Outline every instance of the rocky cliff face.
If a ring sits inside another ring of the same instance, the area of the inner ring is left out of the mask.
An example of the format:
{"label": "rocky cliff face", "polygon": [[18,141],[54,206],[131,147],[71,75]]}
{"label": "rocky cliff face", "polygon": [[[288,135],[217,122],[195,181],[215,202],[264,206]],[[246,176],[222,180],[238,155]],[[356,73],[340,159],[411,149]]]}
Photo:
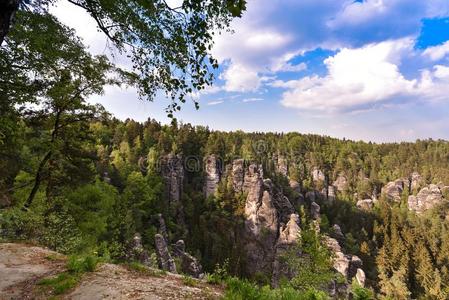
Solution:
{"label": "rocky cliff face", "polygon": [[279,236],[275,248],[275,254],[273,264],[272,280],[272,284],[275,288],[279,285],[279,281],[282,277],[291,278],[295,276],[289,268],[287,263],[281,258],[285,253],[291,246],[295,245],[300,237],[301,231],[299,224],[299,216],[296,214],[291,214],[288,221],[286,225],[281,225],[279,229]]}
{"label": "rocky cliff face", "polygon": [[281,174],[286,177],[288,176],[288,162],[286,158],[284,156],[280,155],[276,155],[273,159],[275,163],[276,171],[277,173]]}
{"label": "rocky cliff face", "polygon": [[244,167],[244,160],[242,159],[238,159],[233,161],[232,165],[231,174],[233,182],[233,189],[238,193],[242,192],[243,191],[244,179],[245,172]]}
{"label": "rocky cliff face", "polygon": [[205,179],[204,192],[207,198],[215,193],[217,188],[220,181],[221,176],[220,167],[218,159],[216,155],[210,155],[205,158],[205,164],[204,162],[206,178]]}
{"label": "rocky cliff face", "polygon": [[163,156],[160,161],[160,171],[165,183],[165,187],[166,199],[168,199],[171,210],[176,212],[177,217],[180,224],[184,224],[184,218],[183,211],[181,203],[181,197],[183,189],[184,175],[184,168],[182,156],[178,155],[168,154],[170,155]]}
{"label": "rocky cliff face", "polygon": [[332,185],[340,192],[342,192],[346,190],[348,186],[348,182],[347,178],[344,173],[340,173],[337,177],[335,181],[334,181]]}
{"label": "rocky cliff face", "polygon": [[387,183],[381,190],[381,194],[385,196],[387,200],[394,202],[400,202],[401,200],[401,196],[404,189],[409,188],[409,181],[405,179],[399,179],[392,182]]}
{"label": "rocky cliff face", "polygon": [[278,218],[277,211],[274,205],[273,195],[270,192],[270,187],[264,184],[261,169],[255,165],[250,165],[246,176],[245,177],[244,190],[248,191],[245,207],[245,216],[246,216],[244,233],[246,261],[247,274],[253,274],[262,273],[267,274],[271,274],[272,270],[272,264],[274,257],[274,248],[276,243],[278,231]]}
{"label": "rocky cliff face", "polygon": [[317,168],[314,168],[312,171],[312,178],[314,182],[324,182],[326,179],[324,174],[323,171]]}
{"label": "rocky cliff face", "polygon": [[354,255],[350,255],[344,254],[339,243],[336,239],[326,236],[324,241],[327,246],[333,254],[333,263],[334,269],[346,278],[350,282],[359,273],[359,278],[362,282],[358,282],[363,285],[365,280],[361,278],[364,277],[364,273],[362,269],[362,262],[360,258]]}
{"label": "rocky cliff face", "polygon": [[414,211],[418,213],[421,213],[436,206],[437,205],[442,203],[447,200],[443,198],[443,194],[440,188],[436,184],[432,184],[425,187],[420,190],[416,196],[411,195],[408,199],[408,205],[409,209]]}

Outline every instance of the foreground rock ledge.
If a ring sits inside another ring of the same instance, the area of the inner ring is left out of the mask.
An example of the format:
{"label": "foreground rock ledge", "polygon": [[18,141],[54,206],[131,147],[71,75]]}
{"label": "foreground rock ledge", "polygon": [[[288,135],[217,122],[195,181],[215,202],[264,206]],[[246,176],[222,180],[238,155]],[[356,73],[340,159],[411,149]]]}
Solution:
{"label": "foreground rock ledge", "polygon": [[[182,276],[168,273],[160,277],[141,275],[122,266],[110,264],[104,264],[99,266],[95,272],[85,274],[78,286],[60,298],[65,299],[87,299],[91,300],[104,299],[219,299],[223,292],[217,287],[198,282],[197,286],[188,286],[184,284]],[[48,257],[62,256],[57,253],[47,249],[23,244],[7,243],[0,243],[0,299],[47,299],[48,297],[37,294],[36,283],[43,278],[57,274],[64,271],[64,263],[62,259],[48,259]]]}

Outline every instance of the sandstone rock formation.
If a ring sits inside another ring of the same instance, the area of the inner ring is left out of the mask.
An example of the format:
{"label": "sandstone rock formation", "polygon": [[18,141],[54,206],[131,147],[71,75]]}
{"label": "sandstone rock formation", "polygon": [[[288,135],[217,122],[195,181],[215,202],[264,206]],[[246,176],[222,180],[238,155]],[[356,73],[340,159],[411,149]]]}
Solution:
{"label": "sandstone rock formation", "polygon": [[381,194],[385,195],[386,199],[390,201],[396,202],[400,202],[402,193],[406,187],[407,189],[409,184],[408,180],[400,179],[387,183],[383,188],[382,187]]}
{"label": "sandstone rock formation", "polygon": [[218,159],[216,155],[213,154],[206,157],[204,162],[206,178],[205,179],[204,192],[206,197],[213,195],[216,191],[218,184],[220,181],[221,175],[219,163]]}
{"label": "sandstone rock formation", "polygon": [[422,187],[425,183],[425,181],[423,177],[417,172],[413,172],[411,175],[410,180],[410,186],[412,191],[415,190],[417,190]]}
{"label": "sandstone rock formation", "polygon": [[312,202],[311,205],[310,211],[312,219],[317,220],[321,219],[320,218],[320,207],[316,202]]}
{"label": "sandstone rock formation", "polygon": [[170,202],[176,203],[180,201],[180,196],[183,188],[184,172],[182,157],[178,155],[169,154],[161,158],[160,164],[161,170],[161,174],[165,181],[166,189],[167,194],[168,192],[168,198]]}
{"label": "sandstone rock formation", "polygon": [[336,194],[335,187],[331,185],[329,187],[328,185],[327,192],[327,202],[331,204],[332,203],[336,200]]}
{"label": "sandstone rock formation", "polygon": [[299,207],[299,206],[304,204],[304,197],[301,191],[301,187],[299,183],[299,182],[290,179],[289,182],[290,187],[293,191],[294,192],[294,196],[291,200],[292,205],[296,206],[294,207]]}
{"label": "sandstone rock formation", "polygon": [[242,159],[238,159],[233,161],[232,166],[232,172],[231,174],[233,182],[233,189],[238,193],[243,191],[244,177],[245,173],[244,166],[244,160]]}
{"label": "sandstone rock formation", "polygon": [[360,269],[357,269],[356,275],[355,277],[359,285],[363,287],[365,286],[366,277],[365,273],[362,269],[358,268]]}
{"label": "sandstone rock formation", "polygon": [[323,171],[317,168],[314,168],[312,171],[312,178],[314,182],[318,182],[320,181],[324,182],[325,180],[326,179],[324,174]]}
{"label": "sandstone rock formation", "polygon": [[160,168],[161,174],[164,180],[165,185],[165,189],[166,199],[168,199],[169,205],[172,210],[176,212],[177,219],[180,224],[184,224],[184,218],[183,209],[180,203],[182,193],[183,189],[184,173],[183,158],[179,155],[168,154],[168,155],[162,157],[160,161]]}
{"label": "sandstone rock formation", "polygon": [[332,227],[332,232],[331,237],[335,238],[338,242],[340,244],[344,243],[345,237],[339,225],[338,224],[334,224]]}
{"label": "sandstone rock formation", "polygon": [[248,190],[248,193],[245,206],[245,216],[246,216],[244,233],[245,239],[245,247],[247,271],[248,274],[255,274],[259,272],[267,274],[271,274],[272,270],[272,263],[274,259],[275,247],[278,230],[278,218],[277,211],[274,205],[273,196],[270,192],[263,189],[265,188],[261,173],[261,169],[255,165],[251,165],[248,172],[248,176],[245,176],[245,183],[244,188]]}
{"label": "sandstone rock formation", "polygon": [[149,265],[149,255],[147,250],[145,250],[142,244],[141,236],[139,233],[135,233],[133,239],[130,244],[128,252],[126,253],[127,259],[133,261],[137,261],[145,265]]}
{"label": "sandstone rock formation", "polygon": [[416,196],[411,195],[408,199],[408,205],[409,209],[414,211],[418,213],[421,213],[443,202],[444,200],[442,192],[438,186],[434,184],[429,185],[429,186],[422,188]]}
{"label": "sandstone rock formation", "polygon": [[276,244],[275,251],[275,258],[273,263],[272,284],[274,287],[278,287],[279,281],[282,277],[291,278],[295,276],[291,271],[286,261],[282,259],[282,255],[292,246],[296,244],[300,236],[301,230],[299,224],[299,216],[296,214],[291,214],[289,220],[285,226],[283,224],[279,229],[279,237]]}
{"label": "sandstone rock formation", "polygon": [[172,273],[176,273],[176,266],[174,261],[170,254],[170,253],[168,249],[166,240],[164,238],[161,234],[156,234],[155,237],[155,246],[159,267],[160,269],[168,271]]}
{"label": "sandstone rock formation", "polygon": [[358,208],[362,210],[369,211],[374,207],[374,205],[377,201],[378,200],[368,199],[365,199],[357,201],[356,205],[357,207]]}
{"label": "sandstone rock formation", "polygon": [[335,181],[331,184],[340,192],[342,192],[346,190],[348,186],[348,182],[347,177],[343,174],[345,173],[340,173],[337,177]]}
{"label": "sandstone rock formation", "polygon": [[327,246],[333,254],[333,262],[334,262],[333,266],[335,270],[341,274],[350,282],[356,275],[358,271],[357,270],[362,268],[362,263],[361,259],[354,255],[346,255],[343,253],[339,243],[336,239],[326,236],[325,235],[324,241]]}
{"label": "sandstone rock formation", "polygon": [[194,257],[185,251],[185,244],[183,240],[178,240],[173,246],[173,256],[180,258],[180,264],[181,272],[189,275],[196,278],[202,278],[203,276],[202,267],[198,260]]}
{"label": "sandstone rock formation", "polygon": [[276,166],[276,172],[286,177],[288,176],[288,164],[287,160],[284,156],[280,155],[276,155],[275,157],[274,155],[275,168]]}

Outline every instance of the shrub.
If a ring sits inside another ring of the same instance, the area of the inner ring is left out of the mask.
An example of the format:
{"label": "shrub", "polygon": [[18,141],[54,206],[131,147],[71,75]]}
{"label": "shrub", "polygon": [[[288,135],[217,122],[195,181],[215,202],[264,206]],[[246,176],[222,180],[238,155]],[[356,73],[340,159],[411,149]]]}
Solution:
{"label": "shrub", "polygon": [[311,289],[304,291],[299,291],[287,286],[273,289],[268,286],[260,287],[251,282],[234,277],[226,279],[227,286],[224,297],[225,300],[259,300],[325,300],[329,298],[324,292]]}
{"label": "shrub", "polygon": [[98,258],[91,256],[87,255],[89,256],[81,257],[71,256],[68,261],[67,266],[68,271],[71,273],[77,274],[81,274],[87,272],[94,272],[98,263]]}

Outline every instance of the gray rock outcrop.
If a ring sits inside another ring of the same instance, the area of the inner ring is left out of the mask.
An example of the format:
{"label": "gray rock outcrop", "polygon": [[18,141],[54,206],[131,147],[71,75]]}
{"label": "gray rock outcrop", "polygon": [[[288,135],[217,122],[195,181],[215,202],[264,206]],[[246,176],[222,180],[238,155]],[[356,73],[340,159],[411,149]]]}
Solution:
{"label": "gray rock outcrop", "polygon": [[365,286],[366,277],[365,273],[362,269],[358,268],[356,272],[356,276],[355,277],[359,285],[363,287]]}
{"label": "gray rock outcrop", "polygon": [[325,175],[322,170],[318,169],[319,168],[314,168],[312,171],[312,178],[314,182],[320,182],[318,181],[324,182],[326,180]]}
{"label": "gray rock outcrop", "polygon": [[213,154],[206,157],[204,162],[206,178],[205,177],[204,192],[206,197],[208,197],[215,194],[218,184],[220,181],[221,176],[219,163],[218,159],[216,155]]}
{"label": "gray rock outcrop", "polygon": [[248,171],[245,175],[244,186],[244,190],[248,191],[245,207],[245,215],[246,217],[244,230],[245,244],[244,250],[246,255],[246,270],[248,274],[255,274],[259,273],[272,274],[272,264],[274,259],[275,247],[278,231],[278,214],[274,204],[273,195],[267,190],[265,190],[266,186],[263,181],[262,169],[255,165],[250,165]]}
{"label": "gray rock outcrop", "polygon": [[299,182],[290,179],[289,182],[290,187],[293,191],[294,192],[294,196],[290,199],[292,203],[295,207],[299,207],[299,206],[304,204],[304,197],[301,191],[301,187],[299,183]]}
{"label": "gray rock outcrop", "polygon": [[243,191],[244,177],[245,173],[244,166],[244,160],[242,159],[238,159],[233,161],[231,174],[233,182],[233,189],[238,193]]}
{"label": "gray rock outcrop", "polygon": [[361,209],[362,210],[368,211],[372,210],[372,209],[377,201],[378,200],[368,199],[364,199],[362,200],[358,200],[356,204],[357,208]]}
{"label": "gray rock outcrop", "polygon": [[178,240],[173,246],[173,256],[178,257],[180,261],[180,266],[182,273],[187,274],[193,277],[198,278],[202,278],[203,276],[202,266],[197,259],[185,251],[185,244],[183,240]]}
{"label": "gray rock outcrop", "polygon": [[127,254],[126,255],[128,260],[137,261],[145,265],[149,265],[149,256],[148,251],[143,248],[141,236],[139,233],[135,233],[131,242],[129,246],[129,250]]}
{"label": "gray rock outcrop", "polygon": [[346,190],[348,186],[348,182],[347,178],[344,173],[340,173],[337,177],[335,181],[331,184],[338,190],[336,191],[342,192]]}
{"label": "gray rock outcrop", "polygon": [[329,204],[333,203],[336,199],[336,194],[335,187],[331,185],[332,186],[328,186],[327,191],[327,201]]}
{"label": "gray rock outcrop", "polygon": [[423,177],[417,172],[413,172],[410,177],[410,186],[412,191],[420,189],[425,183],[425,181]]}
{"label": "gray rock outcrop", "polygon": [[428,186],[421,189],[416,196],[409,196],[408,201],[408,205],[409,209],[414,211],[418,213],[421,213],[427,210],[432,208],[437,205],[442,203],[444,200],[442,192],[438,186],[434,184]]}
{"label": "gray rock outcrop", "polygon": [[295,275],[289,266],[287,261],[282,258],[283,256],[289,248],[295,245],[300,237],[301,231],[299,224],[299,216],[296,214],[291,214],[289,220],[285,226],[281,226],[279,230],[279,237],[276,244],[275,254],[275,258],[273,263],[272,284],[275,287],[277,287],[281,278],[284,277],[289,279],[294,277]]}
{"label": "gray rock outcrop", "polygon": [[334,269],[346,278],[350,282],[357,274],[357,270],[362,268],[362,262],[360,258],[354,255],[345,255],[342,250],[339,243],[336,239],[326,236],[324,238],[324,242],[332,253],[333,255],[333,265]]}
{"label": "gray rock outcrop", "polygon": [[170,254],[169,249],[168,251],[167,243],[163,236],[160,234],[156,234],[155,237],[155,246],[159,267],[160,269],[168,271],[172,273],[176,273],[176,266],[174,261]]}
{"label": "gray rock outcrop", "polygon": [[160,161],[160,168],[161,174],[164,180],[165,186],[165,195],[168,200],[170,209],[176,213],[178,223],[183,224],[184,222],[184,218],[183,209],[181,203],[181,197],[183,189],[184,173],[184,169],[182,156],[178,155],[169,154],[162,157]]}
{"label": "gray rock outcrop", "polygon": [[276,172],[286,177],[288,176],[288,162],[287,160],[284,156],[280,155],[276,155],[274,158],[276,170]]}
{"label": "gray rock outcrop", "polygon": [[320,207],[316,202],[312,202],[311,205],[310,212],[312,219],[317,220],[321,219],[320,218]]}
{"label": "gray rock outcrop", "polygon": [[389,182],[381,189],[381,193],[385,196],[387,200],[395,202],[400,202],[402,193],[406,187],[407,188],[408,188],[409,182],[408,180],[400,179],[391,182]]}
{"label": "gray rock outcrop", "polygon": [[339,243],[340,244],[341,244],[345,241],[345,237],[342,231],[340,226],[338,224],[334,224],[332,227],[332,232],[331,237],[336,239]]}

